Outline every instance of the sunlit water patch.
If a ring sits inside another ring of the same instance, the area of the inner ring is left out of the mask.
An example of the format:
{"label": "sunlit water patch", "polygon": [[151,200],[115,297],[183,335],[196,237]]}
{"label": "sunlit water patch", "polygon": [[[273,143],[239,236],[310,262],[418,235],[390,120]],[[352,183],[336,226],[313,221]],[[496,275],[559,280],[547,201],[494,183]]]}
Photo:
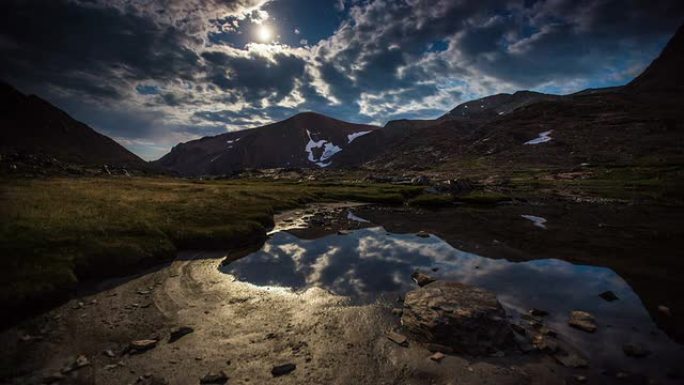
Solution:
{"label": "sunlit water patch", "polygon": [[[515,318],[534,306],[550,313],[545,322],[591,358],[592,364],[610,368],[623,368],[637,364],[646,370],[650,364],[671,360],[682,355],[681,347],[658,330],[639,298],[627,283],[611,269],[600,267],[574,264],[554,259],[535,260],[526,262],[511,262],[504,259],[490,259],[456,249],[434,235],[425,238],[410,234],[393,234],[380,227],[354,230],[343,235],[335,234],[312,240],[301,239],[287,232],[273,233],[261,250],[223,266],[222,270],[238,279],[258,286],[283,287],[296,292],[312,287],[319,287],[337,295],[346,296],[357,302],[392,301],[407,291],[416,288],[409,275],[418,268],[440,279],[450,279],[484,288],[495,292],[511,317]],[[593,335],[567,327],[568,313],[573,310],[584,310],[592,313],[596,318],[599,329]],[[621,347],[627,343],[640,343],[653,352],[648,358],[637,359],[625,357]],[[620,300],[607,302],[597,295],[608,290],[614,292]]]}

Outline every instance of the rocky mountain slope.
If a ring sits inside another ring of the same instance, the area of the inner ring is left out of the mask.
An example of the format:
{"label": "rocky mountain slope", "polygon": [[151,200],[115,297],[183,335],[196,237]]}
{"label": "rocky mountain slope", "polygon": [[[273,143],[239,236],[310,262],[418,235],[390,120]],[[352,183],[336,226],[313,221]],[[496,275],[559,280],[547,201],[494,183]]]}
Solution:
{"label": "rocky mountain slope", "polygon": [[365,147],[359,144],[365,136],[379,128],[375,126],[349,123],[311,112],[296,115],[286,120],[261,127],[204,138],[177,145],[169,153],[158,160],[154,164],[184,175],[208,175],[227,174],[239,170],[253,168],[316,168],[339,167],[359,164],[369,156],[365,151]]}
{"label": "rocky mountain slope", "polygon": [[106,164],[119,167],[140,168],[146,167],[146,162],[110,138],[97,132],[88,126],[71,118],[68,114],[35,95],[25,95],[8,84],[0,82],[0,154],[7,156],[28,156],[35,159],[43,157],[55,158],[60,161],[86,165],[102,165]]}
{"label": "rocky mountain slope", "polygon": [[386,151],[380,151],[378,156],[364,166],[377,170],[445,170],[484,169],[494,172],[502,169],[563,168],[595,165],[624,166],[632,165],[643,166],[683,164],[684,158],[684,77],[680,68],[684,68],[684,29],[680,28],[657,59],[636,79],[625,86],[588,90],[569,95],[559,96],[525,92],[495,95],[460,105],[431,124],[427,121],[400,121],[387,126],[395,128],[384,143]]}

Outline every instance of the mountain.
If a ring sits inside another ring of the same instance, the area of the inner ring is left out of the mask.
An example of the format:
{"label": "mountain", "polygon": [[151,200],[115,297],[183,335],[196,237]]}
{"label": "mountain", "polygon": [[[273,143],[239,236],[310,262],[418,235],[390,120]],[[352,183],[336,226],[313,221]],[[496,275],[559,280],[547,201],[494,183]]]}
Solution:
{"label": "mountain", "polygon": [[372,170],[394,172],[409,170],[437,170],[449,172],[478,169],[490,172],[506,169],[549,168],[573,168],[584,164],[622,166],[684,163],[684,70],[684,29],[680,28],[661,54],[641,75],[625,86],[586,90],[564,96],[525,91],[493,95],[460,104],[446,114],[434,120],[398,120],[388,122],[383,128],[348,123],[312,113],[300,114],[284,121],[249,130],[205,138],[178,145],[155,164],[186,175],[223,174],[246,168],[298,167],[307,168],[363,167]]}
{"label": "mountain", "polygon": [[298,114],[286,120],[260,127],[198,139],[177,145],[167,154],[155,162],[157,166],[186,175],[208,175],[227,174],[241,169],[286,167],[299,168],[317,168],[336,167],[357,164],[369,157],[362,146],[357,146],[366,135],[380,128],[375,126],[349,123],[311,112]]}
{"label": "mountain", "polygon": [[684,24],[683,24],[668,43],[660,55],[647,67],[645,71],[632,81],[626,87],[629,92],[669,92],[680,93],[684,91]]}
{"label": "mountain", "polygon": [[146,162],[110,138],[95,131],[88,126],[71,118],[68,114],[35,95],[25,95],[8,84],[0,82],[0,154],[26,154],[55,157],[61,161],[87,165],[108,165],[132,167],[146,167]]}
{"label": "mountain", "polygon": [[437,119],[439,121],[453,120],[464,121],[481,121],[488,120],[510,113],[518,108],[543,101],[548,100],[558,100],[561,96],[529,91],[518,91],[512,94],[502,93],[485,97],[460,104],[446,114]]}
{"label": "mountain", "polygon": [[384,143],[385,151],[380,152],[376,158],[365,164],[367,168],[379,170],[451,170],[478,169],[493,173],[499,170],[538,168],[572,168],[585,164],[618,166],[641,165],[668,165],[684,163],[684,70],[684,28],[680,27],[658,58],[640,75],[626,86],[587,90],[569,95],[559,96],[535,93],[527,91],[495,95],[462,104],[430,124],[425,121],[402,121],[392,125],[404,132]]}

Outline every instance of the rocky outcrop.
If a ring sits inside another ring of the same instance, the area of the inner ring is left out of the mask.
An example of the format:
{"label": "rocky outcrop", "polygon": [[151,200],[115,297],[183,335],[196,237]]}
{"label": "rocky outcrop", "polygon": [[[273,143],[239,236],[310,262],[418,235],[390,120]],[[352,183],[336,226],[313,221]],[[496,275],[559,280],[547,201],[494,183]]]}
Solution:
{"label": "rocky outcrop", "polygon": [[437,281],[406,293],[402,318],[402,325],[420,341],[447,346],[458,352],[476,355],[490,354],[510,346],[513,340],[511,329],[506,319],[505,311],[493,293],[482,289],[451,281]]}

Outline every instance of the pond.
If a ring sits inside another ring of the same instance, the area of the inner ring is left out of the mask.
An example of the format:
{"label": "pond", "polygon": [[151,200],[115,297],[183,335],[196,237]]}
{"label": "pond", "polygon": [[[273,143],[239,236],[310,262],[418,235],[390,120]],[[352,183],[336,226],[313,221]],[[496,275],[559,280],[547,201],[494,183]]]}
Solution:
{"label": "pond", "polygon": [[[366,227],[340,232],[332,231],[309,240],[294,232],[282,231],[274,232],[260,250],[223,266],[222,270],[240,280],[257,286],[286,288],[296,292],[312,287],[319,287],[337,295],[348,297],[350,304],[382,303],[391,306],[402,294],[417,287],[410,278],[412,271],[421,270],[439,279],[452,280],[487,289],[497,294],[509,317],[515,322],[532,307],[550,312],[544,323],[588,356],[592,366],[615,370],[628,369],[658,377],[662,376],[665,368],[675,365],[683,358],[681,345],[674,341],[656,325],[639,296],[629,284],[611,268],[570,262],[553,258],[545,258],[517,261],[501,258],[490,258],[459,249],[435,234],[395,233],[369,222],[351,209],[340,215],[349,221]],[[591,312],[597,320],[598,331],[591,334],[567,326],[568,315],[573,309]],[[530,231],[546,231],[547,219],[541,216],[510,213],[519,219],[519,226],[528,226]],[[644,345],[652,354],[640,359],[625,356],[621,347],[627,343]],[[609,302],[598,295],[607,291],[613,292],[618,299]]]}

